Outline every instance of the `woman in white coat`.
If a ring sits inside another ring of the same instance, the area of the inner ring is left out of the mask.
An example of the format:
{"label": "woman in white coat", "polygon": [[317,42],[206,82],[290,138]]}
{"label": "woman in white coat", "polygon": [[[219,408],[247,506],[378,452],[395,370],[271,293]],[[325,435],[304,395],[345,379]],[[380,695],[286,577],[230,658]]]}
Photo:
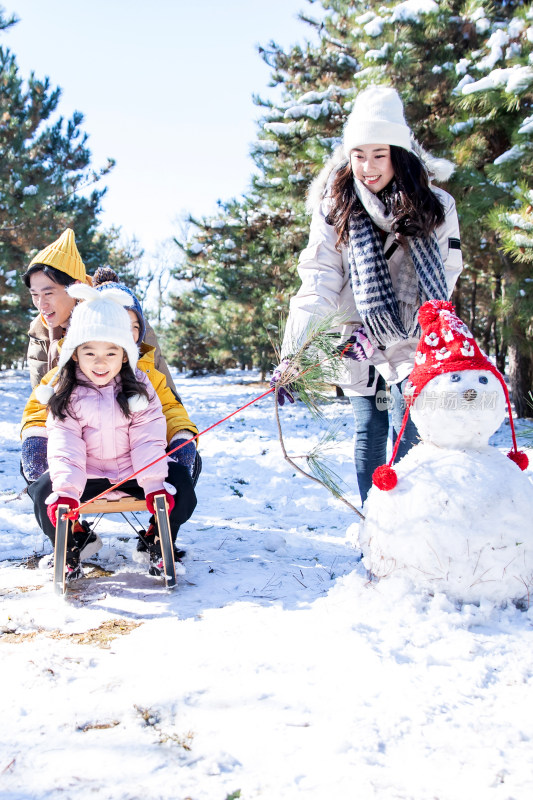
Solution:
{"label": "woman in white coat", "polygon": [[[385,462],[389,426],[386,387],[391,387],[393,430],[398,432],[403,414],[402,385],[413,368],[419,333],[416,316],[421,305],[429,299],[449,299],[462,266],[458,220],[454,200],[448,193],[431,185],[431,179],[446,179],[454,169],[448,161],[430,158],[412,139],[399,95],[392,87],[374,86],[358,94],[344,130],[342,150],[334,155],[311,189],[312,219],[308,244],[299,258],[298,271],[303,284],[291,301],[282,352],[285,358],[304,340],[310,325],[337,312],[342,322],[336,330],[341,344],[350,343],[337,382],[352,403],[356,426],[355,462],[360,494],[363,503],[371,486],[373,470]],[[411,422],[403,437],[399,458],[416,442],[416,429]]]}

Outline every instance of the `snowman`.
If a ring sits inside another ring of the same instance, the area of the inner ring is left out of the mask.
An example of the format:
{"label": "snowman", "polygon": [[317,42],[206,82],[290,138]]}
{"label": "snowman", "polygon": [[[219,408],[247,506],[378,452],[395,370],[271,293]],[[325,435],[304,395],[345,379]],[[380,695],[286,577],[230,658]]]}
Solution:
{"label": "snowman", "polygon": [[[508,392],[503,377],[480,350],[467,326],[457,317],[450,302],[432,300],[421,307],[418,317],[422,332],[413,368],[405,392],[407,411],[390,463],[375,470],[372,487],[365,505],[365,518],[360,534],[363,562],[371,575],[382,579],[400,576],[430,593],[443,592],[459,602],[529,602],[533,586],[533,486],[525,472],[529,461],[517,448]],[[394,459],[410,412],[422,440],[393,468]],[[507,457],[487,442],[503,421],[508,408],[513,447]]]}

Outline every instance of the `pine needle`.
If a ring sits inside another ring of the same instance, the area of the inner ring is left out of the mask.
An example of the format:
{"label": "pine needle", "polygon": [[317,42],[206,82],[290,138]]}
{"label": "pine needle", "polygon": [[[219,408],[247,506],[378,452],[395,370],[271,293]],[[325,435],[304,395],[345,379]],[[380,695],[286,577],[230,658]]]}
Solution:
{"label": "pine needle", "polygon": [[343,496],[347,488],[346,484],[336,471],[337,460],[333,457],[333,452],[337,447],[342,426],[342,422],[336,421],[323,433],[319,441],[306,456],[307,462],[312,473],[337,497]]}
{"label": "pine needle", "polygon": [[330,332],[344,325],[345,318],[336,313],[319,320],[311,322],[307,329],[304,341],[298,346],[294,346],[294,355],[285,358],[289,365],[282,373],[279,385],[285,387],[290,392],[292,388],[301,401],[307,406],[314,417],[321,418],[323,413],[320,407],[328,398],[327,387],[336,382],[343,367],[338,348],[340,343],[340,335]]}
{"label": "pine needle", "polygon": [[276,383],[275,400],[275,410],[279,439],[284,458],[297,471],[309,479],[323,486],[364,520],[363,514],[344,497],[342,486],[344,482],[331,466],[333,459],[328,453],[333,449],[338,439],[341,423],[335,423],[326,430],[318,442],[305,457],[312,475],[305,471],[288,455],[285,445],[281,426],[278,402],[278,390],[282,387],[292,395],[296,394],[315,418],[324,418],[321,406],[329,398],[325,389],[335,382],[342,369],[342,358],[339,351],[341,341],[340,334],[332,334],[331,331],[339,328],[346,320],[335,313],[317,322],[309,324],[303,343],[294,348],[294,355],[285,358],[286,365]]}

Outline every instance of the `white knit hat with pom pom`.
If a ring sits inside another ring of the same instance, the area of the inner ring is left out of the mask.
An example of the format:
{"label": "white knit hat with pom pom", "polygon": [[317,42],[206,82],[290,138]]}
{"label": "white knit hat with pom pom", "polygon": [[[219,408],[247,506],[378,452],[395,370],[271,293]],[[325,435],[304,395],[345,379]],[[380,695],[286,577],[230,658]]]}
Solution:
{"label": "white knit hat with pom pom", "polygon": [[[66,290],[71,297],[84,301],[76,306],[72,313],[68,330],[61,347],[57,373],[54,379],[55,384],[62,369],[72,356],[77,347],[87,342],[94,341],[110,342],[123,348],[127,355],[130,367],[135,375],[139,352],[131,330],[131,322],[125,306],[131,306],[131,297],[123,290],[116,288],[98,290],[85,284],[71,284]],[[54,391],[51,383],[37,387],[35,392],[37,399],[43,403],[47,403]],[[145,398],[135,396],[130,398],[129,404],[132,411],[140,410],[139,405]]]}

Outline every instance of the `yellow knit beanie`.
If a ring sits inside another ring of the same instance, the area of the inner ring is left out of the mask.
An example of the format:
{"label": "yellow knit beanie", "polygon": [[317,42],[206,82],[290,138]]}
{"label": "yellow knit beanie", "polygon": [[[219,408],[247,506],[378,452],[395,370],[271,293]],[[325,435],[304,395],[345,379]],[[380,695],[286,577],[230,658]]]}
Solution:
{"label": "yellow knit beanie", "polygon": [[74,279],[83,282],[87,281],[85,266],[76,245],[74,231],[68,227],[61,236],[54,242],[40,251],[33,259],[29,265],[28,270],[35,264],[44,264],[55,268],[65,273]]}

